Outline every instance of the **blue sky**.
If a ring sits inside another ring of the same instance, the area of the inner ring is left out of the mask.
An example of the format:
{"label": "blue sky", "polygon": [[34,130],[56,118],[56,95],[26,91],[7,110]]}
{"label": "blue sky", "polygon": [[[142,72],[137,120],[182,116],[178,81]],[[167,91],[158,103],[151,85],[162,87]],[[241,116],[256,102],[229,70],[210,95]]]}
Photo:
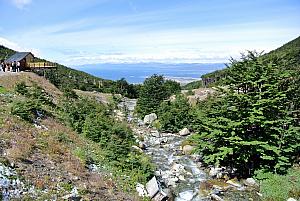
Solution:
{"label": "blue sky", "polygon": [[32,51],[38,56],[69,65],[75,65],[92,63],[153,62],[173,63],[188,62],[192,63],[211,62],[226,62],[230,56],[235,57],[245,50],[262,50],[269,51],[299,36],[300,32],[300,0],[294,0],[162,0],[30,0],[0,0],[0,43],[11,48],[21,51]]}

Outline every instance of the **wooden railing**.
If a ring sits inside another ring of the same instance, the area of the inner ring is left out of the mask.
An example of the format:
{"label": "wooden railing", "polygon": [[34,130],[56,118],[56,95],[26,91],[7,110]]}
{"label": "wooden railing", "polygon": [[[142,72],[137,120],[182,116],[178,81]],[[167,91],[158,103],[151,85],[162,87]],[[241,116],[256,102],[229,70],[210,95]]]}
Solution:
{"label": "wooden railing", "polygon": [[32,68],[55,68],[57,67],[55,63],[49,62],[29,62],[28,64],[27,62],[27,67]]}

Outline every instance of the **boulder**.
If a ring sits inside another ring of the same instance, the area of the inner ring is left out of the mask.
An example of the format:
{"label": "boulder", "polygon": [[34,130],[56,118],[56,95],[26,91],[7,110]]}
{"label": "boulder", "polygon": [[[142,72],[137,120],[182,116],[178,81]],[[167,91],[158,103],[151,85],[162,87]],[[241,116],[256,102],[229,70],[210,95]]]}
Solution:
{"label": "boulder", "polygon": [[246,178],[248,179],[244,180],[244,184],[247,186],[254,187],[258,187],[259,186],[253,178]]}
{"label": "boulder", "polygon": [[298,201],[296,199],[292,198],[288,198],[288,200],[286,201]]}
{"label": "boulder", "polygon": [[182,129],[180,132],[179,130],[179,135],[182,136],[186,136],[190,134],[190,132],[188,128],[186,128]]}
{"label": "boulder", "polygon": [[155,113],[151,113],[151,114],[145,116],[144,119],[144,124],[151,124],[157,119],[157,115]]}
{"label": "boulder", "polygon": [[184,154],[188,155],[191,154],[192,150],[193,152],[194,147],[190,145],[187,145],[183,146],[182,150]]}
{"label": "boulder", "polygon": [[146,187],[149,197],[152,198],[160,191],[160,189],[157,182],[156,177],[153,177],[146,185]]}

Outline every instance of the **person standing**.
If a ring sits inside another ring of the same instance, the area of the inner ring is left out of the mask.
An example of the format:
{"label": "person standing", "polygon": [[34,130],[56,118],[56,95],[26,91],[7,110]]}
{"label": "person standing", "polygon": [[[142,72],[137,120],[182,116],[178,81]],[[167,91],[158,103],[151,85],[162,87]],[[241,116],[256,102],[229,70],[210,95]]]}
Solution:
{"label": "person standing", "polygon": [[5,64],[3,60],[2,60],[0,64],[1,69],[4,73],[5,71]]}
{"label": "person standing", "polygon": [[12,64],[12,72],[16,72],[16,61],[13,61]]}
{"label": "person standing", "polygon": [[16,72],[20,72],[20,62],[18,60],[16,63]]}

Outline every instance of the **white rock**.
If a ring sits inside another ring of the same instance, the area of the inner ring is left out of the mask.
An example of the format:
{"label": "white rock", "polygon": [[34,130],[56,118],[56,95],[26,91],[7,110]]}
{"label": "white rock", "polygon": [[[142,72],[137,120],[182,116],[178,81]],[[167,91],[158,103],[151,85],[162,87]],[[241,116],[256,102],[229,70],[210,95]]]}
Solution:
{"label": "white rock", "polygon": [[258,186],[258,185],[254,179],[252,178],[247,178],[244,182],[245,185],[253,187]]}
{"label": "white rock", "polygon": [[133,145],[132,148],[142,153],[144,151],[142,149],[135,145]]}
{"label": "white rock", "polygon": [[298,201],[296,199],[292,198],[288,198],[288,200],[286,201]]}
{"label": "white rock", "polygon": [[157,115],[155,113],[151,113],[151,114],[145,116],[144,119],[144,124],[151,124],[157,119]]}
{"label": "white rock", "polygon": [[182,150],[184,154],[188,155],[193,151],[194,147],[190,145],[187,145],[183,146]]}
{"label": "white rock", "polygon": [[160,190],[157,182],[156,177],[154,177],[146,184],[146,188],[150,198],[154,197],[159,191]]}
{"label": "white rock", "polygon": [[160,133],[156,130],[152,131],[151,132],[151,136],[158,138],[161,137]]}
{"label": "white rock", "polygon": [[228,180],[226,183],[236,187],[238,188],[242,187],[242,185],[232,180]]}
{"label": "white rock", "polygon": [[212,200],[219,201],[224,201],[222,198],[215,194],[211,194],[211,196]]}
{"label": "white rock", "polygon": [[140,197],[143,197],[147,196],[147,192],[144,185],[139,183],[137,183],[136,190],[138,193]]}
{"label": "white rock", "polygon": [[211,168],[209,172],[209,176],[214,177],[215,177],[220,173],[222,172],[222,168],[218,168],[215,167]]}
{"label": "white rock", "polygon": [[189,190],[187,191],[186,191],[179,193],[179,197],[184,200],[187,201],[191,201],[193,199],[194,195],[194,191],[193,190]]}
{"label": "white rock", "polygon": [[171,177],[170,179],[169,177],[167,184],[168,186],[172,186],[175,187],[177,182],[180,180],[176,177]]}
{"label": "white rock", "polygon": [[180,137],[181,136],[186,136],[190,134],[190,132],[188,128],[185,128],[183,129],[179,132]]}
{"label": "white rock", "polygon": [[184,172],[184,166],[180,164],[176,164],[176,163],[172,166],[171,171],[175,173],[176,172]]}
{"label": "white rock", "polygon": [[179,177],[179,180],[184,181],[185,181],[185,179],[183,175],[179,175],[178,179]]}

